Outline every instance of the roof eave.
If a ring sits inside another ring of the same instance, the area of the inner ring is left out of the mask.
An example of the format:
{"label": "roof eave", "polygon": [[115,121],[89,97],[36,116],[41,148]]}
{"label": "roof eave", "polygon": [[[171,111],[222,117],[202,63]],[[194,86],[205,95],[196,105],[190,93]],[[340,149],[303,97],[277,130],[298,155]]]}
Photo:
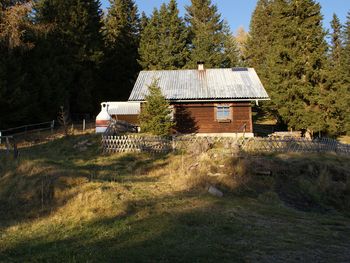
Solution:
{"label": "roof eave", "polygon": [[[168,101],[173,102],[214,102],[212,101],[219,102],[240,102],[257,101],[268,101],[272,99],[268,98],[249,98],[235,99],[231,99],[219,98],[217,99],[167,99]],[[137,102],[142,103],[140,102],[145,102],[145,100],[128,100],[131,102]]]}

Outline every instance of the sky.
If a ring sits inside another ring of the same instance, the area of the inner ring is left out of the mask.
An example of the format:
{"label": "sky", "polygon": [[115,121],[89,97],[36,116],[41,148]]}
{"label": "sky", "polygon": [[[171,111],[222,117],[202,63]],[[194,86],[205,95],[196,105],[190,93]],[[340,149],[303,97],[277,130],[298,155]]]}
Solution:
{"label": "sky", "polygon": [[[251,15],[255,7],[257,0],[212,0],[218,7],[219,12],[222,14],[222,18],[228,21],[230,25],[232,32],[236,32],[236,30],[242,25],[248,32]],[[332,19],[333,13],[336,13],[339,17],[342,23],[345,23],[347,14],[350,10],[350,0],[318,0],[322,7],[322,12],[324,16],[324,27],[328,29],[330,26],[330,22]],[[168,2],[168,0],[135,0],[138,7],[140,14],[143,10],[147,15],[150,15],[152,11],[156,6],[158,9],[163,2]],[[185,12],[185,6],[190,4],[190,0],[177,0],[182,17]],[[103,8],[108,7],[108,0],[101,0]]]}

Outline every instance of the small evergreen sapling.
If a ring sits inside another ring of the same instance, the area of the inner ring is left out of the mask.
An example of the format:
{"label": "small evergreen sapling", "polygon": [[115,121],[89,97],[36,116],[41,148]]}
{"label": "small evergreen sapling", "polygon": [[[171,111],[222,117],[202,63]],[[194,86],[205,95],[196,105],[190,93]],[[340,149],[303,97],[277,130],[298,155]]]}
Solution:
{"label": "small evergreen sapling", "polygon": [[149,93],[145,99],[146,101],[142,108],[139,118],[141,130],[143,132],[150,133],[154,135],[165,136],[170,134],[171,129],[174,125],[173,120],[172,122],[170,105],[162,94],[160,89],[158,85],[158,81],[155,79],[149,87]]}

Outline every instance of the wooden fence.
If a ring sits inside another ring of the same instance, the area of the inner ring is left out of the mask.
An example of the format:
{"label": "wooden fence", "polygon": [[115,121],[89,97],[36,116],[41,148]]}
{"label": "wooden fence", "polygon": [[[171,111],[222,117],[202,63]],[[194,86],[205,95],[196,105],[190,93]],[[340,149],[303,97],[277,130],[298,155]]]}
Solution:
{"label": "wooden fence", "polygon": [[[0,136],[0,157],[1,157],[3,153],[8,157],[9,156],[13,154],[14,159],[18,159],[17,158],[19,155],[17,144],[15,138],[12,136]],[[4,146],[4,147],[1,145],[2,143]]]}
{"label": "wooden fence", "polygon": [[129,152],[138,152],[161,153],[166,153],[172,151],[172,140],[168,138],[161,137],[155,136],[147,136],[127,135],[122,136],[102,136],[102,147],[104,153]]}
{"label": "wooden fence", "polygon": [[104,153],[129,152],[141,152],[162,153],[166,153],[172,150],[183,149],[187,149],[191,145],[195,144],[202,145],[208,145],[205,147],[199,147],[199,149],[206,150],[214,145],[219,143],[226,148],[234,148],[247,153],[271,153],[276,152],[280,153],[297,152],[334,152],[343,155],[350,155],[350,145],[342,144],[335,140],[327,138],[324,138],[312,140],[304,138],[263,138],[259,137],[249,138],[212,137],[186,136],[175,136],[167,138],[154,136],[128,135],[122,136],[102,136],[102,147]]}
{"label": "wooden fence", "polygon": [[241,149],[246,152],[252,153],[267,152],[265,153],[274,152],[286,153],[289,152],[333,152],[344,155],[350,155],[350,145],[343,144],[333,139],[327,138],[321,138],[312,140],[304,138],[263,138],[255,137],[244,141],[241,145]]}

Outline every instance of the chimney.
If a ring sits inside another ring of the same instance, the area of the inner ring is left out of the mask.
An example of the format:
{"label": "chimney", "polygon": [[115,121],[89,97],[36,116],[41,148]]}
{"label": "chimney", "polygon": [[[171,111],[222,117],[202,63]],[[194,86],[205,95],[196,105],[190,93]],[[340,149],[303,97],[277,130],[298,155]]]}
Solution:
{"label": "chimney", "polygon": [[204,66],[204,62],[203,61],[199,61],[197,62],[198,68],[198,70],[201,71],[205,70]]}

